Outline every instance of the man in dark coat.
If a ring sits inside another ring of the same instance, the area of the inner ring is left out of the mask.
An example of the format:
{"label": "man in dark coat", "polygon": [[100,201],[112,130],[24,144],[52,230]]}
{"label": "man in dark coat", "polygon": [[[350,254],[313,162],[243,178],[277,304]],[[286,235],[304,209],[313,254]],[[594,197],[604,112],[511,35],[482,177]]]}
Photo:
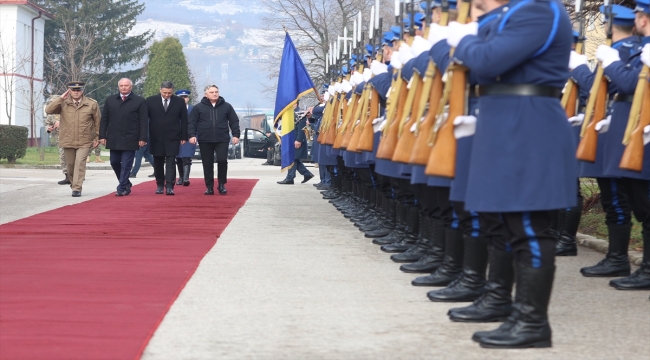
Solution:
{"label": "man in dark coat", "polygon": [[178,154],[180,145],[185,144],[188,138],[187,127],[188,116],[185,101],[181,98],[173,94],[174,90],[172,82],[166,81],[161,84],[160,94],[146,98],[149,119],[150,151],[154,158],[154,172],[157,186],[156,194],[163,194],[163,185],[166,195],[174,195],[173,189],[176,177],[175,158]]}
{"label": "man in dark coat", "polygon": [[303,129],[306,125],[307,117],[303,116],[294,127],[295,140],[294,143],[295,148],[294,165],[288,170],[286,178],[282,181],[278,181],[278,184],[294,184],[294,179],[297,171],[305,177],[301,183],[307,182],[315,176],[311,172],[307,170],[301,159],[305,159],[309,157],[308,150],[307,138]]}
{"label": "man in dark coat", "polygon": [[210,85],[205,88],[204,96],[200,103],[195,105],[189,117],[188,131],[190,143],[194,144],[199,143],[206,187],[205,195],[214,195],[214,156],[215,150],[217,155],[218,177],[218,193],[224,196],[227,192],[225,185],[227,181],[227,166],[228,146],[230,142],[230,131],[232,135],[232,145],[238,145],[240,136],[239,119],[231,105],[225,101],[223,97],[219,96],[219,88],[215,85]]}
{"label": "man in dark coat", "polygon": [[131,184],[129,176],[133,163],[135,152],[140,147],[146,145],[148,130],[148,119],[147,106],[144,98],[132,93],[133,82],[126,77],[118,81],[119,93],[108,97],[105,101],[102,113],[99,136],[100,142],[110,150],[110,162],[119,182],[117,189],[116,196],[125,196],[131,192]]}
{"label": "man in dark coat", "polygon": [[[194,155],[196,149],[196,145],[188,142],[180,146],[179,153],[176,158],[176,162],[178,170],[178,178],[176,185],[190,186],[190,181],[189,179],[192,162],[192,158]],[[174,93],[185,101],[187,108],[188,118],[193,108],[193,105],[189,104],[189,98],[191,91],[182,89],[184,90],[178,90]]]}

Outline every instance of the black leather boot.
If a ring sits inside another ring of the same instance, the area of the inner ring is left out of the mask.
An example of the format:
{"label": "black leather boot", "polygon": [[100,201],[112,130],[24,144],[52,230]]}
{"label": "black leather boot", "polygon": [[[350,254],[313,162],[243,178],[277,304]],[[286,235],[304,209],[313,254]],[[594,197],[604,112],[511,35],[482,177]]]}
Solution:
{"label": "black leather boot", "polygon": [[[372,242],[377,245],[386,245],[398,242],[402,240],[406,236],[405,229],[405,222],[404,218],[405,214],[404,205],[399,203],[398,201],[394,201],[395,217],[394,227],[390,233],[386,236],[380,237],[375,238]],[[368,236],[368,233],[365,234]]]}
{"label": "black leather boot", "polygon": [[404,253],[392,255],[391,260],[398,263],[411,263],[417,261],[427,254],[431,246],[431,221],[428,216],[419,214],[419,232],[417,242]]}
{"label": "black leather boot", "polygon": [[[385,206],[384,212],[385,216],[385,220],[382,226],[373,230],[365,231],[365,238],[381,238],[387,236],[392,233],[395,229],[397,220],[397,202],[393,199],[384,199],[385,200],[383,203]],[[361,232],[365,229],[360,228]]]}
{"label": "black leather boot", "polygon": [[451,308],[448,313],[449,317],[452,321],[463,322],[484,322],[505,321],[512,311],[512,298],[511,294],[514,277],[513,256],[512,252],[499,251],[492,248],[489,254],[489,268],[488,279],[485,285],[485,292],[469,306],[460,308]]}
{"label": "black leather boot", "polygon": [[187,164],[183,166],[183,174],[182,179],[183,177],[183,181],[182,185],[185,186],[189,186],[190,184],[189,175],[190,177],[191,164]]}
{"label": "black leather boot", "polygon": [[610,286],[611,286],[619,290],[646,290],[650,289],[650,231],[642,231],[644,244],[643,253],[643,260],[639,269],[629,276],[624,278],[616,279],[610,281]]}
{"label": "black leather boot", "polygon": [[628,255],[628,249],[631,231],[631,224],[623,225],[608,225],[609,235],[609,248],[605,259],[593,266],[585,267],[579,270],[583,276],[590,277],[609,277],[626,276],[630,275],[630,267]]}
{"label": "black leather boot", "polygon": [[425,255],[417,261],[411,264],[405,264],[400,267],[401,271],[409,273],[430,273],[434,271],[442,265],[444,259],[446,246],[445,241],[445,231],[444,221],[440,219],[428,218],[429,226],[430,247]]}
{"label": "black leather boot", "polygon": [[461,274],[463,263],[464,243],[462,230],[457,229],[445,228],[445,240],[446,244],[444,261],[441,266],[436,269],[432,274],[416,278],[412,282],[412,286],[432,286],[436,287],[447,286]]}
{"label": "black leather boot", "polygon": [[548,319],[547,312],[554,278],[555,266],[543,268],[534,268],[517,265],[517,302],[513,305],[517,310],[495,331],[483,332],[479,339],[481,347],[492,348],[526,348],[530,347],[543,348],[552,346],[552,334]]}
{"label": "black leather boot", "polygon": [[[375,201],[376,205],[374,209],[371,210],[372,215],[367,218],[363,221],[355,222],[355,226],[357,226],[361,232],[365,232],[382,228],[386,220],[386,216],[388,212],[388,199],[383,198],[383,194],[378,191],[375,191]],[[390,231],[390,229],[386,229],[385,233],[388,234]]]}
{"label": "black leather boot", "polygon": [[583,198],[579,197],[577,206],[567,209],[560,210],[562,221],[559,228],[559,235],[556,247],[556,256],[577,256],[577,249],[576,236],[581,219],[583,203]]}
{"label": "black leather boot", "polygon": [[431,301],[440,302],[469,302],[478,299],[484,291],[486,268],[487,270],[488,255],[487,242],[485,238],[478,237],[464,236],[464,250],[463,269],[461,275],[444,289],[435,290],[428,292],[427,296]]}
{"label": "black leather boot", "polygon": [[380,250],[390,253],[402,253],[406,251],[416,244],[418,240],[419,226],[419,208],[415,205],[403,205],[404,216],[404,228],[405,236],[398,242],[382,246]]}
{"label": "black leather boot", "polygon": [[182,185],[183,181],[184,173],[184,168],[182,164],[182,159],[180,158],[176,158],[176,163],[178,171],[178,178],[175,184],[178,185]]}

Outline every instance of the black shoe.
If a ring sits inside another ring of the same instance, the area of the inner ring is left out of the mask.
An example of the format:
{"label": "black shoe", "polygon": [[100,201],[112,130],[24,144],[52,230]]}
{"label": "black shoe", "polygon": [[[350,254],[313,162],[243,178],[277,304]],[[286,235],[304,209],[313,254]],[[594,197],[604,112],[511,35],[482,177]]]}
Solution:
{"label": "black shoe", "polygon": [[[374,238],[372,242],[373,244],[380,245],[387,245],[395,243],[401,240],[405,237],[405,233],[400,229],[393,229],[389,234],[383,237]],[[368,234],[370,233],[366,233],[365,237],[369,237]]]}
{"label": "black shoe", "polygon": [[183,185],[183,181],[181,177],[179,177],[176,182],[175,185],[179,185],[179,186]]}
{"label": "black shoe", "polygon": [[121,190],[117,190],[115,194],[115,196],[124,196],[123,192]]}
{"label": "black shoe", "polygon": [[167,187],[166,190],[165,194],[168,195],[175,195],[172,187]]}
{"label": "black shoe", "polygon": [[583,203],[583,199],[580,197],[576,206],[568,209],[563,209],[558,212],[558,240],[556,246],[556,256],[577,256],[577,249],[576,236],[581,219]]}
{"label": "black shoe", "polygon": [[412,286],[447,286],[461,274],[462,270],[464,250],[464,242],[462,230],[458,229],[445,229],[445,254],[443,262],[441,266],[437,268],[435,272],[427,276],[418,277],[412,281]]}
{"label": "black shoe", "polygon": [[273,163],[267,162],[263,163],[260,165],[273,165]]}
{"label": "black shoe", "polygon": [[224,195],[227,194],[227,191],[224,184],[218,184],[218,191],[220,195]]}
{"label": "black shoe", "polygon": [[436,254],[427,254],[418,260],[418,261],[400,266],[400,270],[407,273],[431,273],[433,272],[442,265],[444,256],[444,250],[443,250]]}
{"label": "black shoe", "polygon": [[60,185],[70,185],[71,183],[67,178],[63,180],[56,182]]}
{"label": "black shoe", "polygon": [[72,197],[80,197],[81,195],[81,191],[72,191]]}
{"label": "black shoe", "polygon": [[412,238],[408,236],[406,236],[399,241],[391,244],[381,246],[381,250],[388,253],[403,253],[410,249],[411,247],[415,245],[416,239]]}
{"label": "black shoe", "polygon": [[556,266],[544,268],[532,268],[519,265],[517,269],[517,276],[516,301],[514,305],[515,310],[509,318],[495,331],[481,332],[481,336],[473,335],[479,339],[481,347],[490,348],[543,348],[552,346],[552,335],[547,313]]}
{"label": "black shoe", "polygon": [[155,173],[147,176],[150,177],[148,178],[152,178],[155,177]]}
{"label": "black shoe", "polygon": [[285,179],[281,181],[276,182],[279,184],[294,184],[294,181],[292,180]]}
{"label": "black shoe", "polygon": [[159,187],[158,185],[155,193],[158,194],[163,194],[164,192],[164,187],[161,185],[159,185]]}
{"label": "black shoe", "polygon": [[609,239],[608,252],[605,259],[593,266],[581,268],[580,271],[584,277],[608,277],[629,276],[631,270],[628,255],[628,249],[631,230],[631,224],[623,225],[608,225],[609,235]]}
{"label": "black shoe", "polygon": [[125,196],[129,195],[131,192],[131,186],[128,186],[127,189],[122,192],[122,195]]}
{"label": "black shoe", "polygon": [[314,175],[310,173],[306,174],[308,175],[305,175],[303,181],[301,181],[301,183],[305,183],[312,179],[313,177],[314,179]]}
{"label": "black shoe", "polygon": [[[611,280],[609,284],[613,287],[619,290],[650,290],[650,260],[643,262],[640,268],[629,276],[624,278],[617,279]],[[649,245],[645,245],[646,247]]]}
{"label": "black shoe", "polygon": [[136,178],[136,174],[131,174],[130,173],[129,178]]}
{"label": "black shoe", "polygon": [[214,191],[213,188],[207,188],[205,192],[204,191],[204,195],[214,195]]}

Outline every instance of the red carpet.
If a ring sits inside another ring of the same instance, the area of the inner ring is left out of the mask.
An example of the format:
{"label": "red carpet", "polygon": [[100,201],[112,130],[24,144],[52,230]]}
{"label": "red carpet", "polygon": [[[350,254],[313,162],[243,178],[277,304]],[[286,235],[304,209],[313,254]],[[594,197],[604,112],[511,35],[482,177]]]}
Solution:
{"label": "red carpet", "polygon": [[0,226],[0,359],[130,359],[139,358],[147,343],[173,302],[196,269],[201,260],[249,196],[257,180],[229,180],[227,196],[204,196],[202,182],[198,179],[189,187],[176,186],[176,196],[154,195],[155,185],[151,182],[135,186],[128,197],[116,197],[112,194],[76,205],[64,207]]}

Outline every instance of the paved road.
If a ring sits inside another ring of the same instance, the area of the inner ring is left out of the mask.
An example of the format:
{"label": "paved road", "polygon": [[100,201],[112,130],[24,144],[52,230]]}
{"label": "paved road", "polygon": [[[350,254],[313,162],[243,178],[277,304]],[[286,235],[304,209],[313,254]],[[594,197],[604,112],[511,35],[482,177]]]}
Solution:
{"label": "paved road", "polygon": [[[455,304],[433,303],[426,298],[427,289],[411,287],[412,275],[401,273],[393,262],[325,201],[310,184],[283,186],[274,183],[282,178],[277,167],[259,166],[263,159],[230,160],[230,176],[261,179],[248,202],[240,211],[205,258],[172,307],[146,349],[143,360],[168,359],[548,359],[615,359],[650,358],[650,291],[624,292],[607,287],[607,279],[585,279],[577,272],[580,267],[598,262],[603,255],[581,247],[579,257],[557,259],[558,270],[549,315],[554,333],[554,347],[549,349],[515,350],[485,350],[469,339],[474,331],[494,328],[496,324],[461,324],[449,322],[445,314]],[[82,198],[70,198],[68,187],[55,185],[61,173],[54,170],[0,169],[0,223],[103,195],[114,190],[114,175],[109,171],[89,171]],[[201,181],[197,178],[190,187],[203,192]],[[192,177],[201,177],[200,164],[192,169]],[[291,216],[289,227],[281,224],[280,219]]]}

